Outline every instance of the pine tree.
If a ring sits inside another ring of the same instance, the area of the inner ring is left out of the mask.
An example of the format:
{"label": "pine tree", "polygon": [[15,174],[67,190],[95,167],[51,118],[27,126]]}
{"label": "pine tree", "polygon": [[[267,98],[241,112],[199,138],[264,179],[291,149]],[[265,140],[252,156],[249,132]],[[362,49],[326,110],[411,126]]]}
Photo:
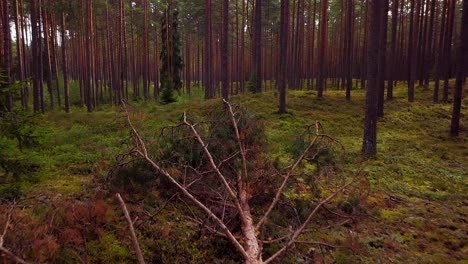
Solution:
{"label": "pine tree", "polygon": [[168,4],[164,14],[161,19],[161,27],[162,45],[160,57],[162,63],[160,75],[161,77],[161,102],[166,103],[171,103],[176,101],[174,90],[180,91],[182,85],[180,73],[182,69],[183,65],[181,54],[181,46],[180,37],[178,31],[178,12],[177,7],[173,6],[172,0]]}

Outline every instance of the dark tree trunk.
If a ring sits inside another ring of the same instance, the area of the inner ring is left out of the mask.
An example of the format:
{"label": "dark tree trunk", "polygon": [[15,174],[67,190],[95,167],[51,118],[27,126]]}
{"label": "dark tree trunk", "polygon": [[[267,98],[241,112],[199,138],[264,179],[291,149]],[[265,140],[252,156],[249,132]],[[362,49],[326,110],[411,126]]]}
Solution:
{"label": "dark tree trunk", "polygon": [[346,21],[346,29],[345,36],[346,38],[345,43],[346,53],[345,51],[346,57],[346,99],[349,100],[351,99],[352,79],[352,60],[353,46],[354,38],[353,40],[354,30],[354,0],[347,0],[346,5],[347,10]]}
{"label": "dark tree trunk", "polygon": [[446,18],[448,6],[447,7],[448,0],[444,0],[443,6],[442,9],[442,16],[440,24],[441,25],[439,35],[438,52],[437,57],[436,74],[434,82],[433,104],[434,103],[439,103],[439,93],[440,79],[442,76],[443,71],[444,53],[444,49],[446,25]]}
{"label": "dark tree trunk", "polygon": [[[12,58],[11,49],[11,36],[9,22],[9,5],[8,0],[2,0],[3,13],[2,17],[3,19],[2,23],[3,35],[3,69],[5,76],[5,85],[7,86],[11,84],[11,56]],[[12,111],[13,107],[13,99],[11,93],[7,93],[5,100],[6,100],[5,104],[8,111]]]}
{"label": "dark tree trunk", "polygon": [[92,38],[93,40],[92,31],[92,0],[86,0],[86,12],[87,16],[86,21],[86,44],[85,42],[86,48],[86,72],[85,99],[88,113],[93,111],[93,102],[92,97],[93,99],[92,93],[93,95],[92,82],[93,78],[92,77],[92,53],[91,55],[92,49]]}
{"label": "dark tree trunk", "polygon": [[254,68],[253,75],[256,79],[255,88],[255,92],[260,93],[262,90],[262,32],[262,0],[255,0],[255,4],[254,27],[254,47],[253,56]]}
{"label": "dark tree trunk", "polygon": [[32,71],[33,93],[33,108],[34,112],[38,112],[41,110],[40,89],[40,76],[41,74],[39,68],[40,58],[39,48],[40,44],[38,20],[37,7],[37,0],[30,0],[31,27],[32,31],[32,41],[31,39],[32,52],[31,56],[32,60],[32,65],[31,67]]}
{"label": "dark tree trunk", "polygon": [[205,44],[204,42],[205,48],[205,58],[204,62],[205,66],[204,72],[205,92],[205,99],[209,99],[213,98],[213,89],[212,85],[213,83],[212,79],[213,75],[212,64],[212,36],[211,13],[212,5],[211,0],[206,0],[205,3]]}
{"label": "dark tree trunk", "polygon": [[[23,40],[21,32],[20,14],[19,13],[18,0],[14,0],[13,4],[14,8],[14,10],[16,41],[17,60],[18,68],[18,80],[21,81],[25,80],[25,74],[23,56],[24,58],[23,51]],[[21,102],[23,109],[27,109],[28,104],[27,99],[26,93],[27,95],[27,87],[22,87],[21,90]]]}
{"label": "dark tree trunk", "polygon": [[435,8],[436,4],[436,0],[431,0],[430,13],[429,25],[428,32],[426,39],[427,43],[427,50],[426,52],[427,56],[425,60],[424,84],[424,89],[429,89],[429,85],[430,73],[431,69],[434,64],[434,41],[432,40],[435,40],[434,33],[434,29],[435,23],[434,23],[436,15]]}
{"label": "dark tree trunk", "polygon": [[325,86],[326,86],[325,69],[327,65],[326,57],[328,37],[327,31],[328,23],[328,0],[321,0],[321,8],[320,31],[320,38],[319,47],[318,64],[319,70],[317,82],[318,97],[322,97]]}
{"label": "dark tree trunk", "polygon": [[[54,107],[54,94],[52,80],[52,71],[50,45],[49,23],[48,14],[47,16],[47,12],[43,7],[42,11],[43,29],[44,40],[45,54],[46,74],[46,82],[48,90],[50,103],[50,108],[53,109]],[[47,4],[47,2],[44,3]]]}
{"label": "dark tree trunk", "polygon": [[70,111],[70,98],[69,91],[68,78],[67,51],[66,44],[67,46],[66,35],[66,20],[65,13],[61,13],[61,34],[62,56],[62,69],[63,73],[64,89],[64,104],[65,110],[68,114]]}
{"label": "dark tree trunk", "polygon": [[414,90],[416,74],[416,64],[417,54],[416,50],[417,46],[417,33],[418,23],[417,23],[419,15],[417,11],[417,7],[416,0],[411,0],[410,3],[411,7],[410,12],[410,20],[408,44],[408,85],[408,101],[413,103],[414,99]]}
{"label": "dark tree trunk", "polygon": [[399,13],[398,15],[399,0],[393,0],[392,3],[392,19],[391,42],[391,59],[390,57],[391,62],[390,71],[388,77],[387,96],[387,100],[393,100],[393,94],[394,82],[397,70],[398,69],[397,60],[396,46],[397,40],[398,18]]}
{"label": "dark tree trunk", "polygon": [[448,101],[449,93],[449,80],[451,76],[452,60],[452,42],[454,26],[456,0],[449,0],[449,7],[448,14],[447,18],[445,43],[444,48],[445,48],[444,55],[444,61],[445,59],[444,68],[444,72],[443,74],[444,78],[443,101],[446,102]]}
{"label": "dark tree trunk", "polygon": [[279,68],[278,84],[280,97],[279,104],[279,113],[283,115],[286,111],[286,85],[287,69],[287,65],[288,57],[287,59],[288,49],[288,39],[289,17],[289,0],[281,0],[281,16],[280,27],[281,25],[280,33]]}
{"label": "dark tree trunk", "polygon": [[451,136],[458,136],[460,129],[460,117],[462,96],[463,88],[463,84],[465,80],[465,75],[466,67],[468,67],[468,28],[468,0],[463,0],[463,4],[462,27],[461,29],[459,49],[457,57],[458,59],[458,64],[456,81],[454,98],[453,109],[451,124],[451,130],[450,132]]}
{"label": "dark tree trunk", "polygon": [[150,55],[149,46],[149,36],[148,38],[149,30],[149,18],[148,14],[149,10],[149,4],[148,0],[144,0],[143,2],[144,8],[144,32],[143,47],[144,51],[143,56],[144,54],[143,73],[143,91],[145,100],[146,102],[149,98],[149,53]]}
{"label": "dark tree trunk", "polygon": [[374,156],[377,152],[377,112],[378,90],[379,47],[381,30],[382,14],[384,7],[384,2],[381,0],[369,0],[370,5],[369,8],[370,15],[368,41],[368,52],[367,57],[368,61],[367,68],[367,72],[368,86],[366,94],[365,120],[364,125],[363,148],[363,152],[365,155]]}
{"label": "dark tree trunk", "polygon": [[228,100],[229,92],[229,52],[228,45],[229,41],[228,37],[229,31],[229,0],[223,0],[222,10],[223,16],[222,23],[221,56],[221,69],[222,91],[222,96],[224,100]]}
{"label": "dark tree trunk", "polygon": [[379,82],[378,111],[378,117],[384,117],[384,107],[385,87],[386,65],[387,40],[387,36],[388,14],[388,6],[389,0],[382,0],[384,7],[382,15],[381,30],[380,42],[379,55],[379,70],[378,68]]}

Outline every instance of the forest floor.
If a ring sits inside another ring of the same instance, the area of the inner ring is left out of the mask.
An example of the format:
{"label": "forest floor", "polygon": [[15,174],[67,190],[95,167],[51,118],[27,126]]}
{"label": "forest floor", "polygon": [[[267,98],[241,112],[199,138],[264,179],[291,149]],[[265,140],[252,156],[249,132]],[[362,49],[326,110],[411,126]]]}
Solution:
{"label": "forest floor", "polygon": [[[331,244],[342,243],[344,233],[348,232],[359,245],[355,251],[333,250],[327,253],[326,260],[338,263],[466,263],[468,254],[467,242],[468,238],[468,162],[467,99],[463,101],[462,120],[463,130],[458,138],[451,138],[448,132],[451,114],[451,104],[431,104],[432,91],[417,90],[415,103],[407,103],[406,90],[402,85],[395,90],[395,101],[385,102],[385,117],[378,122],[378,154],[376,159],[367,163],[365,173],[370,186],[369,193],[361,204],[368,214],[350,224],[321,235]],[[70,114],[56,111],[44,115],[40,125],[48,135],[43,148],[34,151],[44,164],[33,180],[22,182],[23,199],[32,206],[32,214],[41,214],[37,207],[50,202],[94,199],[98,183],[104,179],[117,154],[121,153],[128,147],[129,131],[118,108],[105,107],[90,114],[75,107]],[[340,141],[345,148],[348,159],[345,169],[356,170],[362,161],[361,154],[363,114],[365,91],[353,90],[351,101],[346,102],[343,91],[330,91],[319,100],[314,91],[289,91],[287,102],[288,113],[280,116],[276,112],[278,99],[276,92],[266,92],[262,94],[234,96],[232,101],[265,121],[271,158],[280,158],[286,155],[291,140],[307,126],[319,120],[327,133]],[[200,117],[205,110],[220,104],[219,100],[205,102],[199,94],[194,94],[190,100],[184,97],[179,103],[163,106],[146,103],[131,103],[136,115],[138,127],[146,137],[155,136],[162,127],[177,123],[185,110]],[[152,238],[159,241],[160,259],[179,261],[203,262],[212,259],[204,249],[171,249],[171,243],[162,243],[163,238]],[[125,260],[124,249],[95,245],[96,256],[101,262]],[[157,217],[159,223],[175,228],[186,225],[166,216]],[[184,259],[171,258],[171,254],[194,254]],[[152,250],[153,246],[143,245],[145,251]],[[133,252],[129,243],[125,242],[128,251]],[[113,259],[111,254],[122,254]],[[193,237],[186,238],[190,244]],[[114,214],[120,214],[116,208]]]}

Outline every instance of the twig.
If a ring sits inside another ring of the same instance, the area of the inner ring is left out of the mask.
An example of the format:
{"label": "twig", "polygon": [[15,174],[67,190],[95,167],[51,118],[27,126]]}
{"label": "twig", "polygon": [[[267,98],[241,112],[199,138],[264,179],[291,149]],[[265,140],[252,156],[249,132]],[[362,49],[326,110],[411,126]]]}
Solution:
{"label": "twig", "polygon": [[[295,170],[299,165],[318,140],[319,136],[317,135],[307,147],[288,172],[284,178],[282,183],[278,190],[277,191],[274,198],[266,212],[257,224],[256,227],[257,232],[263,224],[264,224],[268,217],[271,212],[274,208],[278,202],[281,195],[283,191],[286,186],[289,179],[292,175]],[[317,126],[317,130],[318,132],[318,128]]]}
{"label": "twig", "polygon": [[139,245],[134,228],[132,219],[131,218],[127,209],[126,205],[121,196],[118,192],[116,196],[124,213],[126,219],[128,223],[131,237],[133,245],[137,255],[138,261],[139,264],[145,264],[145,262]]}
{"label": "twig", "polygon": [[196,139],[199,143],[203,149],[207,157],[212,168],[216,173],[216,174],[221,181],[223,183],[234,202],[242,218],[244,218],[244,213],[238,199],[236,194],[227,181],[226,177],[222,174],[218,167],[217,167],[213,157],[208,149],[207,145],[203,140],[195,128],[193,124],[191,124],[187,121],[187,117],[185,113],[184,114],[183,119],[183,123],[187,125],[191,130]]}
{"label": "twig", "polygon": [[27,262],[13,254],[13,253],[6,248],[2,246],[0,246],[0,251],[4,254],[6,255],[15,262],[18,263],[24,264],[28,264],[28,262]]}
{"label": "twig", "polygon": [[9,250],[3,246],[4,242],[4,238],[7,232],[8,228],[10,224],[11,216],[14,209],[14,207],[16,203],[14,202],[11,207],[7,214],[7,219],[5,225],[5,226],[0,237],[0,252],[1,252],[12,260],[17,263],[25,264],[29,263],[24,260],[20,258],[14,254]]}
{"label": "twig", "polygon": [[290,240],[284,247],[279,250],[264,262],[265,264],[270,263],[275,259],[282,254],[290,247],[295,243],[297,238],[301,235],[308,224],[309,224],[313,217],[318,211],[320,209],[337,195],[354,182],[355,181],[351,181],[340,188],[325,199],[321,201],[309,215],[300,228],[295,231]]}

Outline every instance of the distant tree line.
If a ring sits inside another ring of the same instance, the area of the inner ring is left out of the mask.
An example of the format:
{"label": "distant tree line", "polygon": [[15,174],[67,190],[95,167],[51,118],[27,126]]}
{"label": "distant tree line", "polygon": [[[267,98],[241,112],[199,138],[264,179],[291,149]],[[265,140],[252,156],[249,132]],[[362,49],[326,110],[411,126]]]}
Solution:
{"label": "distant tree line", "polygon": [[[384,115],[384,100],[393,100],[393,89],[398,82],[405,82],[408,87],[408,101],[415,101],[415,86],[433,90],[433,103],[446,102],[450,99],[449,79],[458,77],[455,96],[453,135],[457,134],[462,93],[461,84],[466,74],[462,53],[467,23],[462,22],[462,10],[467,1],[451,0],[232,0],[215,1],[208,0],[0,0],[1,20],[0,57],[4,78],[3,87],[26,80],[19,93],[5,92],[2,99],[8,112],[17,107],[42,112],[60,107],[69,113],[72,104],[85,107],[90,113],[101,104],[119,104],[123,100],[156,100],[164,102],[176,101],[177,93],[191,94],[193,87],[204,89],[204,97],[208,99],[251,91],[257,93],[270,89],[280,89],[279,112],[286,112],[286,89],[299,90],[316,90],[320,98],[327,89],[343,89],[347,100],[352,100],[352,89],[367,89],[368,94],[365,131],[374,130],[376,118]],[[365,136],[364,141],[375,145],[376,138]],[[375,153],[375,147],[364,148],[365,153]],[[434,87],[428,86],[433,79]]]}

